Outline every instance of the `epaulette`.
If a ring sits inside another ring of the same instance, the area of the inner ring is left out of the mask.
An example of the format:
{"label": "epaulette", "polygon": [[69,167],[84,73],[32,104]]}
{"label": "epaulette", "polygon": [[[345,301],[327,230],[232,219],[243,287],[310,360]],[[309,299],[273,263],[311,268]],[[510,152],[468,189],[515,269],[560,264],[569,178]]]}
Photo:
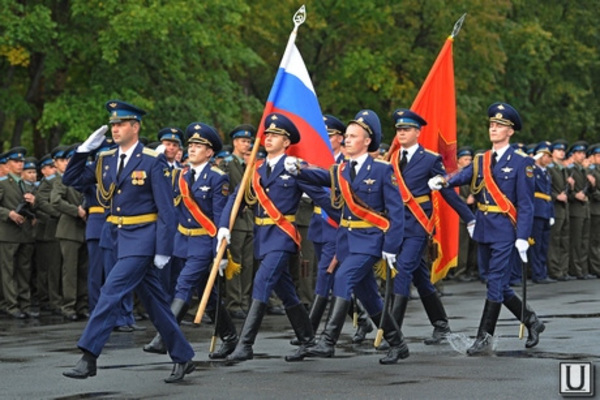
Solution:
{"label": "epaulette", "polygon": [[154,157],[158,157],[159,153],[152,149],[144,147],[142,153],[149,156]]}
{"label": "epaulette", "polygon": [[390,162],[385,160],[379,159],[374,159],[375,162],[386,164],[390,164]]}
{"label": "epaulette", "polygon": [[8,179],[8,176],[2,176],[1,178],[0,176],[0,181],[4,181],[4,180]]}
{"label": "epaulette", "polygon": [[437,157],[438,155],[439,157],[439,153],[437,153],[428,149],[424,148],[425,152],[426,152],[433,155]]}
{"label": "epaulette", "polygon": [[528,157],[527,153],[526,153],[519,149],[516,149],[514,153],[519,155],[523,157]]}
{"label": "epaulette", "polygon": [[546,167],[550,168],[554,168],[554,163],[551,163]]}
{"label": "epaulette", "polygon": [[115,148],[116,149],[112,149],[100,152],[98,156],[105,156],[112,155],[116,153],[117,149]]}
{"label": "epaulette", "polygon": [[53,174],[45,178],[48,182],[49,181],[55,178],[56,176],[56,174]]}
{"label": "epaulette", "polygon": [[226,173],[220,169],[221,168],[215,166],[211,166],[211,170],[219,174],[220,175],[226,175]]}

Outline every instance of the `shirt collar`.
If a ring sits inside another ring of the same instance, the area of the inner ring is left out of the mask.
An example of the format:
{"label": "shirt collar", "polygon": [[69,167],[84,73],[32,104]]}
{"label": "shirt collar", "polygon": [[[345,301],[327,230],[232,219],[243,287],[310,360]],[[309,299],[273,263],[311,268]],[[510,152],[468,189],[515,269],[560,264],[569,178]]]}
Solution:
{"label": "shirt collar", "polygon": [[507,150],[509,149],[510,145],[508,144],[503,147],[499,149],[496,150],[492,149],[493,153],[495,151],[497,155],[496,157],[496,161],[499,161]]}
{"label": "shirt collar", "polygon": [[195,177],[196,181],[200,176],[203,171],[208,164],[208,161],[207,161],[195,167],[189,167],[195,171]]}
{"label": "shirt collar", "polygon": [[120,148],[119,149],[119,161],[121,153],[126,155],[124,162],[124,164],[128,164],[127,163],[131,157],[137,147],[138,143],[136,140],[136,143],[132,146],[125,152],[122,152]]}
{"label": "shirt collar", "polygon": [[267,158],[266,161],[271,167],[271,169],[275,169],[274,168],[281,159],[284,155],[285,157],[285,153],[284,153],[272,158]]}
{"label": "shirt collar", "polygon": [[366,153],[354,159],[349,159],[349,162],[354,161],[358,162],[357,163],[356,167],[357,168],[355,168],[357,175],[360,170],[362,166],[365,162],[369,156],[369,155],[370,154]]}
{"label": "shirt collar", "polygon": [[406,148],[402,147],[401,151],[407,151],[407,161],[410,161],[413,155],[415,154],[419,147],[419,144],[417,143],[412,146],[408,148]]}

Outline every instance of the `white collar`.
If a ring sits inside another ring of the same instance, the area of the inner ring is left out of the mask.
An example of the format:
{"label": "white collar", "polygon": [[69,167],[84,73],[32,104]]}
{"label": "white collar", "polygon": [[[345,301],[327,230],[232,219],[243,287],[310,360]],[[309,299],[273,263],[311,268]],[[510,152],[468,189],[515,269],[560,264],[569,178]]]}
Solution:
{"label": "white collar", "polygon": [[348,160],[349,163],[353,161],[356,161],[357,163],[356,167],[357,168],[355,168],[357,175],[360,170],[362,166],[366,161],[369,156],[369,154],[368,153],[364,153],[364,154],[356,158],[352,158]]}
{"label": "white collar", "polygon": [[508,144],[503,147],[499,149],[496,150],[492,149],[492,152],[496,152],[497,156],[496,157],[496,161],[498,161],[502,158],[503,154],[507,151],[510,146],[510,144]]}
{"label": "white collar", "polygon": [[137,140],[136,143],[130,147],[127,151],[123,152],[121,148],[119,148],[119,154],[118,161],[120,164],[120,157],[123,153],[126,156],[124,160],[124,165],[125,167],[136,149],[139,142]]}
{"label": "white collar", "polygon": [[271,166],[271,169],[275,169],[274,168],[283,156],[285,156],[285,153],[284,153],[272,158],[266,158],[266,163]]}
{"label": "white collar", "polygon": [[416,144],[408,148],[406,148],[402,147],[401,151],[407,151],[407,162],[408,162],[413,158],[411,157],[415,154],[419,147],[419,145],[417,142]]}
{"label": "white collar", "polygon": [[205,167],[208,165],[208,161],[205,162],[195,167],[192,167],[190,164],[190,169],[193,169],[195,172],[195,179],[198,180]]}

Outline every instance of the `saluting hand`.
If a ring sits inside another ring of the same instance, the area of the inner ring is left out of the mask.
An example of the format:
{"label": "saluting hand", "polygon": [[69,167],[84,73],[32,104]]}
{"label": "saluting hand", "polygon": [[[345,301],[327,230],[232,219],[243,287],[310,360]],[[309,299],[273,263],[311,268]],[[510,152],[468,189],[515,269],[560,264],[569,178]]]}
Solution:
{"label": "saluting hand", "polygon": [[80,153],[88,153],[95,150],[101,146],[105,139],[105,134],[108,130],[108,125],[104,125],[92,133],[84,143],[78,147],[77,152]]}

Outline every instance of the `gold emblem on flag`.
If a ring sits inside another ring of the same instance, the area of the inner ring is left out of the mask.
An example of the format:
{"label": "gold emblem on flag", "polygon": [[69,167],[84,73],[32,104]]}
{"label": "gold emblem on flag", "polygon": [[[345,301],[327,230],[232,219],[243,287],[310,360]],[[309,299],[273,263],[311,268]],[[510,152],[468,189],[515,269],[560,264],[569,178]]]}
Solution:
{"label": "gold emblem on flag", "polygon": [[132,184],[135,185],[144,185],[145,181],[147,177],[146,171],[142,170],[138,170],[140,171],[133,171],[131,176],[132,178]]}

